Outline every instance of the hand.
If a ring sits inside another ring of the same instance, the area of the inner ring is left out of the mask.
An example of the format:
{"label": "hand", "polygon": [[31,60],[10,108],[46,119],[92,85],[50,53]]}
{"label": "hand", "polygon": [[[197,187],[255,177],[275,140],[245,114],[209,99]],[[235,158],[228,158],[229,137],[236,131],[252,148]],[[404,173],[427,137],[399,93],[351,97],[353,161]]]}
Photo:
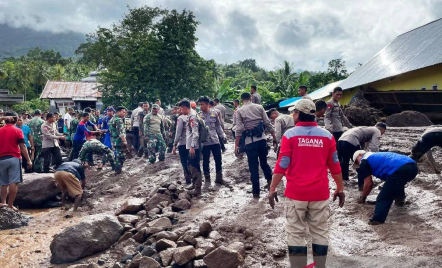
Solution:
{"label": "hand", "polygon": [[65,136],[61,136],[60,135],[59,140],[66,140],[66,137]]}
{"label": "hand", "polygon": [[173,146],[172,152],[174,156],[175,154],[176,156],[176,146]]}
{"label": "hand", "polygon": [[345,202],[345,195],[343,191],[341,192],[338,190],[336,190],[333,196],[333,201],[335,201],[338,197],[339,199],[339,207],[343,207]]}
{"label": "hand", "polygon": [[364,204],[366,201],[366,197],[360,196],[357,201],[358,204]]}
{"label": "hand", "polygon": [[235,147],[234,152],[237,157],[238,157],[239,152],[239,148],[235,145]]}
{"label": "hand", "polygon": [[31,169],[33,165],[32,163],[33,162],[29,160],[28,159],[27,164],[28,169]]}
{"label": "hand", "polygon": [[274,209],[275,205],[275,201],[278,202],[279,202],[278,195],[277,197],[277,192],[275,191],[271,193],[269,193],[268,200],[269,198],[269,203],[272,209]]}
{"label": "hand", "polygon": [[189,151],[189,155],[191,158],[192,160],[195,156],[195,148],[191,148]]}

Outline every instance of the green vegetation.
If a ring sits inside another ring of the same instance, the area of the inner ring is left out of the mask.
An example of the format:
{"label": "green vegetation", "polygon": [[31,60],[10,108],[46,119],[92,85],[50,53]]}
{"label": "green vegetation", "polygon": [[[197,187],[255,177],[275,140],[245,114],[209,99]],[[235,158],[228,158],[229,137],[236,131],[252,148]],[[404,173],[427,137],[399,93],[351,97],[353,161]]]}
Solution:
{"label": "green vegetation", "polygon": [[32,100],[23,102],[23,103],[13,105],[12,109],[15,111],[17,111],[19,113],[26,111],[28,112],[32,112],[38,109],[42,111],[48,111],[50,108],[50,104],[48,100],[41,100],[37,98]]}

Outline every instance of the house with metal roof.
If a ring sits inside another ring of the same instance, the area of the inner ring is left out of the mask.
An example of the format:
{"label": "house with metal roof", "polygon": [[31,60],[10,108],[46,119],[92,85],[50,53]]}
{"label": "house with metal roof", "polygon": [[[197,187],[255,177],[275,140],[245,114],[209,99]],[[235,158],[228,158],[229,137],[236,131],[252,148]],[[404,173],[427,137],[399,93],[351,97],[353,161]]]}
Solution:
{"label": "house with metal roof", "polygon": [[[439,19],[398,36],[389,44],[380,51],[366,63],[356,70],[345,80],[339,81],[338,85],[345,91],[341,103],[347,105],[358,90],[363,90],[366,99],[370,101],[374,107],[383,110],[387,115],[407,110],[414,110],[422,112],[432,117],[442,112],[442,19]],[[327,85],[327,86],[309,94],[314,99],[327,99],[331,91],[336,85]],[[326,96],[324,90],[329,90]]]}
{"label": "house with metal roof", "polygon": [[23,102],[24,100],[24,95],[22,94],[10,94],[9,90],[5,89],[0,89],[0,109],[4,110],[5,111],[10,110],[14,104],[18,104]]}
{"label": "house with metal roof", "polygon": [[101,109],[103,105],[102,100],[102,95],[98,88],[102,84],[96,82],[95,73],[94,76],[90,75],[90,77],[81,81],[75,81],[71,82],[65,81],[48,81],[45,86],[40,98],[50,100],[51,111],[57,111],[63,114],[65,113],[66,109],[71,107],[77,110],[81,110],[88,107],[95,109]]}

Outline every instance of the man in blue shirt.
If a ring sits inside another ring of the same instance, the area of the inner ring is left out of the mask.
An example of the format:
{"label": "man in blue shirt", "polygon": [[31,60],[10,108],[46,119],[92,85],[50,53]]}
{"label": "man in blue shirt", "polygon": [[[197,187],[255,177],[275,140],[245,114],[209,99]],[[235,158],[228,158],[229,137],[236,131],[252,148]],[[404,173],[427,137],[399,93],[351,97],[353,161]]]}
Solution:
{"label": "man in blue shirt", "polygon": [[107,117],[106,115],[102,120],[100,129],[105,132],[103,144],[112,149],[112,147],[109,129],[109,122],[113,117],[115,113],[115,109],[111,106],[109,106],[106,110]]}
{"label": "man in blue shirt", "polygon": [[397,206],[403,206],[405,198],[405,185],[416,177],[418,171],[416,162],[408,156],[390,152],[368,153],[363,150],[359,150],[354,153],[353,158],[354,163],[353,167],[357,169],[359,181],[364,181],[362,194],[358,200],[358,203],[364,204],[367,197],[373,189],[373,184],[372,175],[382,180],[386,181],[376,200],[376,205],[374,214],[368,224],[373,225],[384,224],[394,199]]}
{"label": "man in blue shirt", "polygon": [[[28,151],[28,153],[31,159],[31,161],[33,161],[35,148],[31,130],[28,126],[23,124],[23,119],[19,117],[17,121],[15,126],[20,129],[22,130],[24,136],[25,144],[26,147]],[[32,172],[32,169],[28,169],[26,161],[22,161],[22,165],[25,170],[25,174],[26,173]],[[23,155],[21,159],[25,159]]]}
{"label": "man in blue shirt", "polygon": [[[82,119],[79,123],[77,127],[77,129],[74,136],[73,137],[73,142],[72,159],[77,159],[79,155],[79,153],[82,147],[86,140],[86,133],[91,134],[101,133],[99,132],[101,131],[91,131],[87,128],[89,127],[94,128],[92,129],[97,130],[96,126],[92,123],[89,120],[89,113],[83,113],[82,115]],[[92,156],[91,155],[89,159],[90,165],[92,162]]]}

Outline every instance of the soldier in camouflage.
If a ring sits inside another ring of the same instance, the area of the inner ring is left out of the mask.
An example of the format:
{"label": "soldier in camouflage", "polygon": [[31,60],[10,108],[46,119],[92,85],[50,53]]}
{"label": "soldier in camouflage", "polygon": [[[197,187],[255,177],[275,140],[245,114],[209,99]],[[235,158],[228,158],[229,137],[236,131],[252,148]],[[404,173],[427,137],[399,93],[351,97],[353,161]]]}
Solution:
{"label": "soldier in camouflage", "polygon": [[179,111],[178,107],[174,106],[173,108],[172,106],[172,111],[171,124],[169,128],[168,137],[169,139],[168,144],[168,148],[167,153],[171,153],[174,145],[175,136],[176,132],[177,122],[179,115]]}
{"label": "soldier in camouflage", "polygon": [[42,126],[44,122],[41,118],[41,111],[37,109],[34,113],[34,118],[30,121],[28,125],[31,130],[32,135],[34,140],[34,145],[35,149],[33,162],[34,172],[40,173],[43,172],[43,165],[42,144],[42,133],[41,126]]}
{"label": "soldier in camouflage", "polygon": [[117,107],[116,111],[116,115],[109,121],[109,130],[111,137],[112,146],[115,152],[115,174],[121,174],[123,164],[126,158],[125,150],[127,149],[126,132],[124,121],[127,111],[126,107]]}
{"label": "soldier in camouflage", "polygon": [[143,102],[142,107],[142,111],[138,114],[139,126],[139,137],[140,145],[139,147],[137,156],[140,157],[144,156],[143,155],[145,145],[144,140],[144,132],[143,121],[145,116],[149,114],[150,106],[148,102]]}
{"label": "soldier in camouflage", "polygon": [[87,134],[86,137],[87,141],[83,144],[82,149],[81,149],[79,154],[79,158],[81,162],[85,163],[85,167],[87,167],[88,155],[91,154],[97,154],[101,156],[102,158],[102,162],[98,165],[97,169],[101,169],[106,162],[109,161],[112,168],[113,169],[115,169],[115,163],[113,154],[112,150],[108,147],[106,146],[97,139],[95,135],[91,134]]}
{"label": "soldier in camouflage", "polygon": [[144,135],[143,133],[146,152],[145,153],[145,157],[149,157],[149,163],[155,163],[156,159],[156,152],[159,151],[159,161],[165,161],[166,144],[164,140],[165,132],[165,126],[164,119],[162,115],[158,114],[160,106],[155,103],[152,107],[152,112],[144,117],[143,123]]}

